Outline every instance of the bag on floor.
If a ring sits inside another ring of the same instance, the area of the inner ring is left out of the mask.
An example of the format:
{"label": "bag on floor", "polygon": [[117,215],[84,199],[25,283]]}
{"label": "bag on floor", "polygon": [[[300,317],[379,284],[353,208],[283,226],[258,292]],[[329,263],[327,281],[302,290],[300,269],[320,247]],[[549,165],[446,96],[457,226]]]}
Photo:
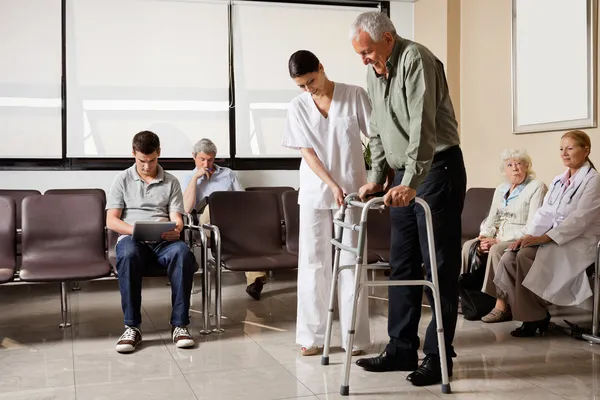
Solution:
{"label": "bag on floor", "polygon": [[495,298],[481,291],[482,286],[485,278],[487,258],[487,254],[481,254],[477,251],[480,241],[475,241],[471,247],[469,252],[468,265],[468,272],[459,275],[458,286],[462,312],[465,319],[470,320],[478,320],[489,313],[493,308],[496,302]]}

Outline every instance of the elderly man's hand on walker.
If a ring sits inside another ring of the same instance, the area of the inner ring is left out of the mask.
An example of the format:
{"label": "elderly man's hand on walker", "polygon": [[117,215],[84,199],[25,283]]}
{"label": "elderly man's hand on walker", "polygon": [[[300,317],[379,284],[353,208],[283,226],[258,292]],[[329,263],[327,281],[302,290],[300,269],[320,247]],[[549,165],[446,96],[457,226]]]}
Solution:
{"label": "elderly man's hand on walker", "polygon": [[416,190],[413,189],[407,186],[397,186],[390,189],[383,198],[385,205],[389,207],[404,207],[409,205],[412,200],[416,197]]}

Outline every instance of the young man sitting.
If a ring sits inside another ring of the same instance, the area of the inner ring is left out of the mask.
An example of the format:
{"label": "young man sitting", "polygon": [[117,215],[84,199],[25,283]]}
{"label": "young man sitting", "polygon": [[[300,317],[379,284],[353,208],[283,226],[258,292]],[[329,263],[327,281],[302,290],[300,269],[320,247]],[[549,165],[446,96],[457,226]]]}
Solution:
{"label": "young man sitting", "polygon": [[[190,298],[194,274],[198,268],[193,254],[184,242],[179,239],[183,226],[182,213],[184,213],[182,192],[178,180],[172,175],[164,171],[158,163],[160,152],[160,140],[154,132],[144,131],[135,135],[133,139],[133,153],[135,164],[117,175],[109,191],[107,203],[107,228],[120,234],[116,247],[116,266],[126,329],[116,345],[117,353],[132,353],[143,338],[140,330],[141,318],[141,303],[142,277],[147,269],[165,269],[171,283],[172,301],[172,310],[170,322],[172,326],[172,338],[177,347],[186,348],[194,346],[194,340],[187,328],[189,321]],[[132,237],[134,222],[143,220],[164,221],[174,221],[177,228],[162,234],[162,241],[150,243],[134,241]]]}

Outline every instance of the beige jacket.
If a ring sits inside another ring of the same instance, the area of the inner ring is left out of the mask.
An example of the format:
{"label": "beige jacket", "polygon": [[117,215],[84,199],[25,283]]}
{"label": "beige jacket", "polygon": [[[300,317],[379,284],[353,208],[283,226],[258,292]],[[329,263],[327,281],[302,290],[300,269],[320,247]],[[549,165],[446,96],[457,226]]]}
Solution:
{"label": "beige jacket", "polygon": [[488,216],[483,222],[480,229],[480,236],[495,238],[501,241],[514,241],[524,236],[527,232],[527,225],[534,217],[538,208],[542,205],[544,197],[547,191],[547,187],[543,182],[533,179],[529,179],[522,187],[515,189],[511,197],[515,196],[515,191],[519,191],[513,199],[505,206],[504,197],[509,187],[509,183],[503,183],[496,188]]}

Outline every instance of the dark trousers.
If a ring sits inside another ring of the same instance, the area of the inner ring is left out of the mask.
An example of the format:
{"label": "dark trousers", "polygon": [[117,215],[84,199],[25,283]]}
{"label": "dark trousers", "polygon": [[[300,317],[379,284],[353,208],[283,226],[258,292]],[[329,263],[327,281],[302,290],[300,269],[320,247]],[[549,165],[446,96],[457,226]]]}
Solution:
{"label": "dark trousers", "polygon": [[[429,173],[417,191],[417,196],[426,201],[431,208],[440,292],[445,343],[448,360],[455,355],[452,345],[457,322],[458,288],[457,282],[461,266],[461,218],[466,188],[466,175],[462,152],[458,145],[439,153],[435,156]],[[408,207],[391,207],[391,247],[390,262],[391,270],[390,280],[416,280],[423,279],[424,272],[422,266],[423,261],[426,269],[427,279],[431,280],[431,269],[427,237],[425,216],[422,208],[413,202]],[[391,338],[386,350],[389,355],[416,359],[419,346],[418,328],[421,314],[423,287],[389,287],[388,333]],[[436,327],[435,313],[427,329],[423,350],[426,355],[439,355]],[[393,186],[399,186],[405,173],[402,169],[396,173]],[[433,297],[430,290],[426,288],[426,294],[430,305],[434,305]]]}
{"label": "dark trousers", "polygon": [[190,322],[189,317],[190,299],[193,282],[193,277],[198,268],[193,254],[183,241],[163,242],[155,244],[148,244],[134,241],[131,236],[126,236],[117,243],[116,252],[118,279],[125,325],[138,327],[141,323],[142,279],[144,275],[152,270],[165,270],[171,284],[172,299],[172,311],[170,321],[172,326],[187,326]]}

